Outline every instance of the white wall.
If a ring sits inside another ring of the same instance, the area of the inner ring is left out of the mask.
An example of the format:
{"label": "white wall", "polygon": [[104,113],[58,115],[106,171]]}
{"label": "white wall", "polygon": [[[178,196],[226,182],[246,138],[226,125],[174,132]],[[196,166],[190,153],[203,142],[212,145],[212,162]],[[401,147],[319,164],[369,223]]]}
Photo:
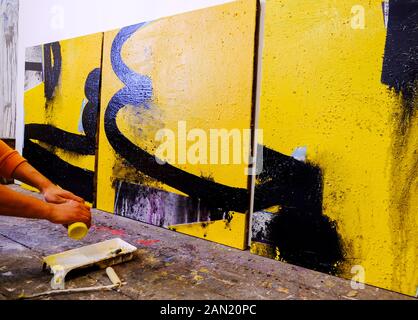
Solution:
{"label": "white wall", "polygon": [[16,136],[17,150],[22,151],[24,120],[23,113],[24,79],[25,48],[36,45],[114,29],[145,21],[153,20],[158,18],[233,1],[229,0],[20,0],[19,33],[18,66],[18,76],[17,119]]}

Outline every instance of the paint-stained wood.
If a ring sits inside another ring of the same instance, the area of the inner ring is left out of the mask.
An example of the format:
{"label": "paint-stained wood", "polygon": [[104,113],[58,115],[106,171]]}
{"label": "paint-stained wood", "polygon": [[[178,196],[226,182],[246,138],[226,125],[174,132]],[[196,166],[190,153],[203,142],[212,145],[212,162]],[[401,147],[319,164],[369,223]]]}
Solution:
{"label": "paint-stained wood", "polygon": [[0,138],[15,138],[16,104],[16,97],[17,93],[16,89],[17,65],[17,50],[18,28],[18,16],[19,4],[18,0],[0,0]]}

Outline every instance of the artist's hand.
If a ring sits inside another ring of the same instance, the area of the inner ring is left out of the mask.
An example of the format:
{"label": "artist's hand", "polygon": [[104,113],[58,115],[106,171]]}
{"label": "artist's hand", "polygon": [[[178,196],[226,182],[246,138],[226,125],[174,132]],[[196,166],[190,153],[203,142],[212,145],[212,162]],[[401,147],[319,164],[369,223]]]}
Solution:
{"label": "artist's hand", "polygon": [[63,189],[51,183],[51,184],[46,187],[42,190],[42,194],[44,195],[45,201],[49,203],[60,204],[64,203],[70,200],[72,200],[80,203],[84,203],[84,200],[70,192]]}
{"label": "artist's hand", "polygon": [[89,229],[91,225],[91,214],[90,209],[86,204],[71,200],[70,200],[60,204],[50,204],[50,211],[48,214],[47,218],[50,222],[58,224],[67,225],[78,222],[82,222],[86,224]]}

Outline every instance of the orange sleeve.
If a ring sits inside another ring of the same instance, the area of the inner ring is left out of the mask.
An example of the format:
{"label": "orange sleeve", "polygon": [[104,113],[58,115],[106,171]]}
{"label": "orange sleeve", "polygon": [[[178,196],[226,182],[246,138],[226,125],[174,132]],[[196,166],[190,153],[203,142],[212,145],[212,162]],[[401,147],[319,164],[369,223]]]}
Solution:
{"label": "orange sleeve", "polygon": [[20,156],[18,152],[12,149],[6,144],[2,141],[0,139],[0,176],[9,179],[13,178],[13,174],[17,167],[21,164],[26,161],[22,156]]}

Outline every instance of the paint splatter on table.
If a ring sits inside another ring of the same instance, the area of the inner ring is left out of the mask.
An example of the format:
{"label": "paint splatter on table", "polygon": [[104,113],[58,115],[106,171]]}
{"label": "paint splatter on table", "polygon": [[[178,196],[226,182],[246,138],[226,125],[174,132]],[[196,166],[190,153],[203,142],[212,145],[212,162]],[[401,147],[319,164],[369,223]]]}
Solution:
{"label": "paint splatter on table", "polygon": [[[41,260],[43,256],[118,237],[138,247],[134,260],[114,267],[120,278],[128,283],[119,292],[115,291],[69,294],[47,297],[47,299],[214,299],[409,299],[409,297],[368,286],[354,294],[349,281],[257,256],[252,255],[247,251],[240,251],[199,239],[175,233],[162,229],[98,211],[93,212],[94,227],[86,238],[80,242],[75,242],[66,236],[66,230],[61,226],[42,221],[5,217],[0,217],[0,299],[14,299],[24,290],[26,294],[41,292],[49,289],[50,274],[42,272]],[[68,288],[108,285],[109,281],[104,270],[93,270],[87,273],[80,273],[66,279]],[[13,189],[26,194],[38,195],[12,185]]]}

